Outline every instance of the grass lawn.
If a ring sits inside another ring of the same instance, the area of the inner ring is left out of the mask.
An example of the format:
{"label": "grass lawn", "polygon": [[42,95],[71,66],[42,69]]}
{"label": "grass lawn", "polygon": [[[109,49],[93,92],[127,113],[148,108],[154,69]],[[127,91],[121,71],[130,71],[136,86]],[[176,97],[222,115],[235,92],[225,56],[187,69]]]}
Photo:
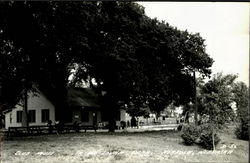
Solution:
{"label": "grass lawn", "polygon": [[248,141],[238,140],[230,129],[222,131],[221,135],[221,141],[217,148],[217,153],[209,153],[212,152],[203,149],[196,145],[192,146],[184,146],[179,132],[175,131],[165,131],[129,132],[105,133],[101,132],[97,133],[90,132],[84,133],[76,133],[57,135],[29,136],[30,137],[16,137],[9,141],[4,140],[1,144],[1,163],[10,162],[21,162],[38,163],[51,162],[248,162],[248,156],[249,152]]}

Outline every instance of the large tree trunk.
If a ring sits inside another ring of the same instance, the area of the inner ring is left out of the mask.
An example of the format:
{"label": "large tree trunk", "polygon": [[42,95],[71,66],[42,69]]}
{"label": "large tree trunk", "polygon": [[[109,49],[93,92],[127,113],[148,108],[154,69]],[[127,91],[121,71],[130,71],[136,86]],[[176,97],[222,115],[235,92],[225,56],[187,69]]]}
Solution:
{"label": "large tree trunk", "polygon": [[[24,91],[24,103],[23,107],[24,105],[23,109],[22,122],[22,126],[24,127],[29,127],[28,114],[28,95],[27,88],[25,88]],[[27,128],[27,132],[29,132],[29,129]]]}
{"label": "large tree trunk", "polygon": [[109,132],[115,132],[116,126],[116,111],[117,111],[114,103],[112,102],[114,101],[109,101],[111,102],[109,106],[110,107],[109,110]]}
{"label": "large tree trunk", "polygon": [[24,99],[23,111],[22,126],[27,127],[28,127],[28,97],[27,90],[25,87],[24,92],[24,97],[23,95]]}
{"label": "large tree trunk", "polygon": [[115,132],[116,123],[114,117],[110,117],[109,122],[109,132]]}
{"label": "large tree trunk", "polygon": [[214,137],[214,127],[212,127],[212,138],[213,146],[213,150],[215,150],[215,146]]}
{"label": "large tree trunk", "polygon": [[56,120],[64,123],[66,120],[67,119],[66,116],[71,116],[66,114],[68,112],[66,112],[68,108],[67,101],[67,91],[64,87],[65,90],[61,92],[60,96],[58,93],[57,103],[55,107],[57,115],[56,113]]}
{"label": "large tree trunk", "polygon": [[109,118],[108,122],[109,122],[108,126],[109,132],[115,132],[116,123],[115,119],[116,113],[115,115],[116,111],[116,107],[115,103],[113,99],[110,95],[106,93],[103,97],[103,105],[106,112],[108,112]]}
{"label": "large tree trunk", "polygon": [[[55,87],[52,93],[53,93],[55,97],[52,98],[54,98],[56,102],[56,106],[55,107],[57,115],[56,116],[56,120],[62,123],[64,123],[66,119],[66,116],[70,116],[66,114],[66,109],[68,109],[67,98],[68,93],[67,84],[67,77],[66,72],[63,71],[59,71],[55,79],[54,83]],[[62,70],[66,69],[63,65],[63,67]]]}

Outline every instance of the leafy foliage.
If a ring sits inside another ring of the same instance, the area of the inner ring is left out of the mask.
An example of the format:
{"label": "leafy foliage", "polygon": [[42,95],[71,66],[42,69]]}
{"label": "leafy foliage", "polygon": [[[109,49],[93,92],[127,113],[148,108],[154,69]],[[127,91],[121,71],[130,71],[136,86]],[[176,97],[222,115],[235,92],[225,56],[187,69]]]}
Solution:
{"label": "leafy foliage", "polygon": [[[242,82],[235,83],[236,75],[228,74],[230,75],[224,75],[221,73],[217,73],[212,79],[205,83],[199,82],[198,93],[198,99],[197,97],[198,105],[198,112],[200,115],[200,122],[202,122],[200,140],[200,144],[204,147],[208,149],[213,149],[213,141],[215,146],[219,141],[219,139],[216,133],[220,129],[224,127],[227,122],[234,121],[236,116],[235,116],[233,104],[236,103],[237,114],[237,118],[240,124],[237,127],[235,132],[238,138],[245,139],[249,139],[248,130],[249,125],[248,124],[248,89],[246,85]],[[188,108],[189,111],[192,111],[192,108]]]}
{"label": "leafy foliage", "polygon": [[234,119],[235,117],[232,106],[233,102],[233,98],[232,87],[234,82],[237,77],[236,75],[224,75],[221,73],[217,73],[213,78],[203,85],[202,85],[200,89],[199,102],[199,112],[202,118],[203,117],[208,116],[208,118],[207,122],[211,123],[216,124],[216,127],[222,127],[225,123],[230,121]]}
{"label": "leafy foliage", "polygon": [[[191,34],[186,31],[181,31],[164,22],[149,18],[144,13],[143,7],[133,2],[51,2],[0,2],[0,27],[1,43],[3,50],[0,57],[3,64],[1,68],[1,80],[4,86],[15,99],[20,96],[23,85],[21,81],[23,78],[30,86],[34,83],[38,83],[40,89],[54,101],[56,108],[60,110],[61,116],[63,116],[63,111],[66,107],[65,99],[67,92],[67,87],[69,83],[73,85],[88,81],[100,93],[105,90],[109,106],[111,114],[113,109],[132,104],[135,109],[148,108],[158,113],[173,101],[178,105],[190,102],[194,96],[189,92],[193,91],[191,72],[196,71],[205,76],[210,76],[213,61],[205,51],[204,39],[198,34]],[[4,90],[1,105],[12,103],[18,100],[7,101],[8,94]],[[10,87],[17,84],[18,90]],[[67,80],[72,75],[72,81]]]}
{"label": "leafy foliage", "polygon": [[[63,108],[65,104],[66,88],[68,81],[69,71],[68,67],[72,61],[73,57],[77,54],[81,53],[87,47],[79,45],[84,43],[82,41],[78,36],[85,32],[87,22],[90,22],[90,17],[86,17],[86,12],[95,12],[90,3],[73,3],[43,2],[36,3],[28,2],[1,2],[0,7],[0,15],[1,19],[0,26],[2,42],[5,50],[1,52],[1,58],[5,58],[1,71],[9,75],[6,75],[1,77],[3,88],[3,98],[2,104],[9,104],[10,102],[5,100],[8,93],[13,95],[13,98],[22,96],[20,92],[23,89],[24,85],[21,81],[23,79],[30,85],[25,88],[30,89],[33,83],[38,83],[41,90],[52,98],[56,105],[56,108]],[[16,92],[14,86],[19,87],[19,92]],[[8,79],[15,77],[15,80],[10,80]],[[12,63],[7,65],[6,63]]]}
{"label": "leafy foliage", "polygon": [[247,140],[249,140],[249,107],[248,109],[249,103],[249,90],[247,86],[242,82],[238,82],[233,85],[234,98],[235,103],[236,101],[237,113],[237,119],[239,124],[237,126],[235,132],[236,136],[240,139]]}
{"label": "leafy foliage", "polygon": [[148,118],[150,114],[150,111],[148,107],[144,108],[135,107],[134,105],[130,105],[126,107],[126,112],[131,115],[130,116],[134,117],[133,116],[135,117],[142,116],[146,118]]}
{"label": "leafy foliage", "polygon": [[201,146],[206,149],[213,149],[213,138],[212,134],[214,134],[214,140],[215,146],[219,143],[220,139],[218,135],[216,133],[212,133],[216,131],[214,130],[211,124],[206,123],[198,126],[194,124],[183,125],[182,133],[181,136],[183,140],[186,145],[190,145],[197,144]]}
{"label": "leafy foliage", "polygon": [[214,138],[214,142],[215,146],[220,142],[220,138],[219,138],[218,134],[214,133],[215,131],[212,127],[212,125],[210,124],[204,124],[199,127],[201,127],[200,131],[201,129],[199,140],[199,146],[200,144],[203,148],[211,150],[212,148],[213,150],[213,136]]}
{"label": "leafy foliage", "polygon": [[238,139],[247,140],[249,140],[249,123],[247,122],[240,122],[242,123],[238,124],[235,130],[235,133]]}
{"label": "leafy foliage", "polygon": [[181,136],[184,141],[185,144],[187,145],[191,145],[195,143],[196,143],[196,142],[199,137],[200,131],[198,126],[197,128],[197,126],[193,124],[188,124],[190,125],[185,125],[181,126],[183,127]]}
{"label": "leafy foliage", "polygon": [[[198,100],[198,110],[203,120],[203,122],[207,122],[211,123],[215,125],[215,130],[223,127],[225,123],[236,120],[238,124],[235,132],[238,138],[243,139],[249,139],[248,132],[249,120],[248,101],[249,93],[248,95],[249,90],[247,86],[242,82],[234,82],[237,77],[236,75],[223,75],[222,73],[218,73],[213,79],[202,85],[200,85],[200,90]],[[236,108],[234,108],[234,104],[236,104]],[[236,109],[236,115],[234,109]]]}

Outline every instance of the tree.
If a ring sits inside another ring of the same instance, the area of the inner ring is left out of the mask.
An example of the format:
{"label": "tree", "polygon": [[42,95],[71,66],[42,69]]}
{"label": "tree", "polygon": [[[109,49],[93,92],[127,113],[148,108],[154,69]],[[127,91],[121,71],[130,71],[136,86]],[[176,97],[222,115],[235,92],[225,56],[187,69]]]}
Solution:
{"label": "tree", "polygon": [[75,55],[84,51],[88,48],[86,41],[83,37],[78,36],[87,35],[88,31],[91,27],[91,20],[94,16],[96,3],[92,3],[84,2],[80,3],[72,2],[65,3],[51,2],[40,2],[36,3],[32,2],[1,2],[0,7],[0,17],[1,44],[4,49],[1,53],[2,64],[1,71],[1,77],[3,88],[3,97],[1,103],[4,109],[12,108],[22,96],[21,92],[23,88],[22,79],[24,79],[30,85],[26,87],[30,91],[32,84],[37,83],[41,90],[49,96],[56,105],[57,113],[61,113],[57,119],[63,120],[63,111],[66,106],[66,99],[68,79],[70,72],[70,67]]}
{"label": "tree", "polygon": [[225,124],[225,123],[229,122],[234,119],[234,114],[232,106],[233,102],[233,88],[234,82],[237,77],[238,76],[230,74],[228,75],[224,75],[221,73],[217,73],[213,78],[203,85],[202,85],[200,89],[199,100],[199,111],[201,119],[203,116],[203,121],[207,123],[209,123],[212,128],[212,132],[213,148],[215,151],[214,136],[215,134],[218,129],[222,128]]}
{"label": "tree", "polygon": [[[107,19],[103,22],[99,22],[102,24],[100,31],[103,35],[94,45],[99,45],[94,48],[97,52],[92,55],[92,62],[89,67],[82,63],[83,68],[75,74],[80,75],[74,79],[81,79],[81,72],[88,71],[91,73],[91,77],[98,81],[97,87],[100,87],[117,99],[114,101],[122,101],[126,104],[132,103],[137,106],[147,105],[153,110],[159,113],[162,110],[174,100],[176,105],[189,102],[194,97],[191,93],[193,88],[191,73],[197,71],[204,75],[210,75],[210,67],[213,61],[205,52],[204,40],[197,34],[192,35],[185,31],[180,31],[164,22],[160,22],[155,19],[151,19],[144,15],[144,10],[134,3],[127,3],[113,2],[112,5],[102,2],[101,15]],[[123,21],[117,24],[118,19]],[[113,28],[109,28],[111,25]],[[115,29],[121,29],[116,31]]]}
{"label": "tree", "polygon": [[[3,70],[11,74],[16,71],[20,79],[23,78],[31,85],[37,82],[39,86],[54,102],[62,120],[63,120],[64,111],[67,107],[65,98],[67,94],[68,78],[71,74],[71,70],[75,69],[72,84],[95,80],[97,82],[91,86],[100,93],[106,92],[104,105],[111,114],[117,109],[126,105],[133,104],[138,109],[147,106],[152,110],[158,113],[174,101],[175,105],[185,104],[193,100],[192,92],[193,86],[191,72],[196,71],[205,76],[209,76],[211,72],[210,68],[213,61],[205,51],[204,41],[199,34],[191,34],[186,31],[181,31],[171,26],[167,23],[150,18],[145,15],[143,7],[133,2],[69,2],[65,3],[57,2],[0,2],[0,24],[1,38],[6,48],[8,42],[16,53],[11,53],[11,57],[8,56],[10,52],[4,52],[3,57],[18,60],[12,65],[8,64]],[[6,83],[6,88],[13,83]],[[6,75],[1,80],[6,81]],[[19,97],[17,92],[13,97]],[[16,30],[15,26],[19,26],[19,30]],[[24,78],[21,72],[25,72]],[[1,103],[9,103],[7,100]],[[111,116],[110,123],[113,121]],[[19,79],[18,86],[21,83]]]}
{"label": "tree", "polygon": [[234,92],[233,100],[235,101],[236,105],[237,120],[239,123],[239,124],[236,129],[236,134],[238,138],[245,140],[249,140],[249,100],[249,89],[244,82],[238,82],[233,84],[233,94]]}
{"label": "tree", "polygon": [[213,78],[206,83],[204,85],[201,89],[201,94],[199,95],[203,97],[200,98],[201,105],[203,105],[203,110],[200,110],[201,116],[205,114],[209,115],[211,121],[216,121],[218,124],[223,125],[227,122],[234,119],[234,115],[232,107],[233,102],[233,91],[232,93],[234,82],[237,77],[238,76],[230,74],[228,75],[224,75],[221,73],[217,73]]}

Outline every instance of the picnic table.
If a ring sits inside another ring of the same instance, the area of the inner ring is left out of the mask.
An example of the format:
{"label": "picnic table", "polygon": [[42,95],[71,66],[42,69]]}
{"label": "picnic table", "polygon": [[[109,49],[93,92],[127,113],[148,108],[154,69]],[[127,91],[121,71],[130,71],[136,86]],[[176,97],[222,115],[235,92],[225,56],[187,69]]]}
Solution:
{"label": "picnic table", "polygon": [[21,127],[9,127],[7,131],[6,129],[7,138],[8,137],[12,135],[28,135],[52,133],[57,133],[57,134],[62,133],[77,132],[81,132],[79,131],[84,130],[85,132],[88,130],[94,130],[96,133],[96,131],[98,128],[94,126],[90,126],[72,125],[61,125],[63,126],[55,125],[35,125],[37,126]]}

